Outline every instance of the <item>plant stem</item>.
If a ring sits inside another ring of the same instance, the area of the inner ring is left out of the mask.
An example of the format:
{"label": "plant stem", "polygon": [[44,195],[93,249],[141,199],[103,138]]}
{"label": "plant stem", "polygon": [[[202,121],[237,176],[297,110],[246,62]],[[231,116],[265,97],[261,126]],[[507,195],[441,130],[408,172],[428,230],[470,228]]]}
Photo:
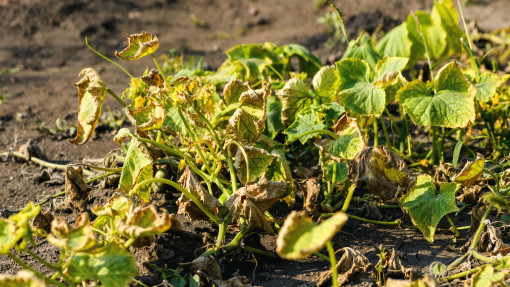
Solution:
{"label": "plant stem", "polygon": [[483,255],[479,253],[475,250],[472,250],[471,255],[472,253],[472,256],[482,261],[489,263],[493,263],[497,262],[497,260]]}
{"label": "plant stem", "polygon": [[323,201],[322,200],[321,205],[324,204],[329,203],[332,195],[334,193],[336,180],[336,175],[337,165],[335,161],[333,165],[333,169],[332,180],[330,181],[328,181],[328,192],[325,197]]}
{"label": "plant stem", "polygon": [[[42,159],[32,156],[28,158],[22,153],[14,151],[9,151],[11,152],[6,152],[0,153],[0,156],[7,156],[12,155],[15,157],[23,159],[27,161],[31,161],[39,165],[44,167],[53,168],[61,170],[66,170],[68,165],[57,164],[42,160]],[[83,170],[83,173],[87,175],[93,175],[94,173],[90,171],[86,170]]]}
{"label": "plant stem", "polygon": [[103,55],[91,47],[88,42],[87,37],[85,37],[85,43],[88,48],[94,53],[100,57],[111,63],[116,66],[120,69],[132,79],[134,79],[134,77],[123,67],[119,64],[115,62],[107,57]]}
{"label": "plant stem", "polygon": [[152,178],[141,182],[135,185],[132,189],[131,193],[132,193],[142,186],[156,182],[165,184],[169,185],[173,187],[181,192],[200,208],[202,212],[204,212],[214,223],[219,224],[222,222],[214,215],[203,205],[201,201],[188,191],[185,189],[180,185],[170,180],[161,178]]}
{"label": "plant stem", "polygon": [[492,209],[492,204],[489,204],[484,214],[480,220],[480,224],[473,238],[472,244],[470,246],[470,250],[474,250],[482,233],[485,226],[485,221],[487,218],[489,214]]}
{"label": "plant stem", "polygon": [[373,123],[374,141],[374,147],[377,147],[378,145],[378,128],[377,119],[374,119]]}
{"label": "plant stem", "polygon": [[348,193],[344,202],[344,204],[341,211],[345,213],[347,213],[346,212],[348,208],[353,195],[354,191],[356,187],[354,184],[350,186],[348,190]]}
{"label": "plant stem", "polygon": [[455,237],[460,237],[460,234],[456,226],[455,225],[454,221],[452,219],[449,215],[450,214],[446,214],[446,217],[450,224],[451,224],[454,234]]}
{"label": "plant stem", "polygon": [[338,140],[338,135],[331,131],[327,130],[319,129],[315,129],[317,130],[312,130],[304,132],[300,134],[292,140],[287,142],[286,145],[289,145],[300,138],[310,134],[319,133],[327,135],[331,137],[336,140],[337,138]]}
{"label": "plant stem", "polygon": [[279,257],[275,254],[271,252],[266,251],[251,247],[247,246],[245,246],[244,249],[250,252],[261,255],[271,258],[278,259]]}
{"label": "plant stem", "polygon": [[334,250],[330,240],[328,240],[326,244],[330,260],[332,272],[332,281],[333,287],[338,287],[338,286],[337,275],[338,277],[336,266],[337,263]]}
{"label": "plant stem", "polygon": [[59,273],[61,272],[61,269],[53,265],[41,257],[30,249],[29,248],[25,248],[27,249],[22,250],[30,255],[35,259],[45,266]]}
{"label": "plant stem", "polygon": [[135,241],[137,239],[133,238],[129,238],[124,244],[124,247],[127,248],[132,245]]}
{"label": "plant stem", "polygon": [[435,126],[433,126],[431,130],[433,135],[432,147],[432,151],[431,155],[429,159],[429,163],[430,165],[434,165],[437,152],[437,146],[438,134],[437,129],[439,129]]}
{"label": "plant stem", "polygon": [[154,61],[159,72],[163,78],[166,85],[169,86],[168,81],[167,83],[167,78],[164,73],[159,64],[159,63],[156,58],[153,52],[152,54],[150,54],[153,60]]}
{"label": "plant stem", "polygon": [[122,101],[122,99],[115,94],[111,89],[107,89],[107,91],[120,105],[124,108],[128,107],[126,103]]}
{"label": "plant stem", "polygon": [[481,267],[477,267],[466,271],[462,272],[449,276],[443,278],[442,277],[440,281],[447,280],[445,281],[449,281],[465,277],[476,272],[480,270]]}
{"label": "plant stem", "polygon": [[349,218],[350,218],[364,222],[370,223],[378,225],[389,226],[398,226],[402,223],[401,222],[400,220],[396,220],[391,222],[380,221],[372,220],[356,216],[348,214]]}
{"label": "plant stem", "polygon": [[66,287],[66,285],[56,280],[47,277],[38,271],[34,269],[19,258],[17,256],[10,252],[9,252],[5,255],[7,255],[14,261],[18,264],[25,269],[30,271],[34,273],[34,275],[40,279],[57,286],[64,287]]}
{"label": "plant stem", "polygon": [[319,252],[314,252],[313,254],[326,261],[330,262],[330,258],[327,256]]}
{"label": "plant stem", "polygon": [[241,241],[248,232],[248,227],[247,225],[244,221],[241,225],[241,229],[239,232],[232,241],[228,244],[222,247],[215,247],[203,253],[200,257],[216,254],[221,249],[227,252],[234,250],[238,248],[239,248],[240,244]]}
{"label": "plant stem", "polygon": [[380,119],[381,121],[381,125],[382,127],[385,140],[386,146],[391,147],[393,147],[393,145],[389,138],[388,132],[383,118],[382,115]]}

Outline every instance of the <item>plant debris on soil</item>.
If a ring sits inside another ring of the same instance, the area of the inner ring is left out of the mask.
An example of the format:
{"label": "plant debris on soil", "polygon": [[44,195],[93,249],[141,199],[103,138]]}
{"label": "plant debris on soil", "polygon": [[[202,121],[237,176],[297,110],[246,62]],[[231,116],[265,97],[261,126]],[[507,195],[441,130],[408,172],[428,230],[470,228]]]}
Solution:
{"label": "plant debris on soil", "polygon": [[[0,281],[35,286],[66,284],[121,286],[329,286],[334,279],[342,286],[405,286],[474,285],[483,278],[487,284],[508,284],[508,152],[510,148],[508,124],[508,34],[510,5],[505,1],[460,1],[474,45],[469,52],[467,38],[464,44],[429,40],[453,28],[426,23],[435,1],[333,1],[342,13],[346,34],[342,33],[335,10],[325,1],[293,0],[272,1],[200,0],[98,1],[0,0],[0,183]],[[384,46],[397,50],[389,31],[402,31],[405,23],[424,28],[409,37],[409,54],[405,57],[381,57]],[[383,105],[362,98],[355,87],[363,83],[382,93]],[[184,121],[192,124],[192,132],[169,115],[172,107],[182,107]],[[415,102],[450,92],[428,110]],[[85,38],[92,49],[122,65],[134,79],[91,51],[85,43]],[[99,274],[99,268],[112,269],[120,280]],[[336,253],[336,272],[332,272],[328,250]],[[462,96],[471,97],[472,107],[462,108]],[[232,61],[236,46],[244,54]],[[149,57],[155,50],[161,68]],[[413,59],[420,44],[423,56]],[[209,131],[209,122],[216,128],[219,136]],[[460,36],[465,31],[461,20],[458,26]],[[110,176],[97,180],[93,179],[107,172]],[[432,57],[432,72],[426,59]],[[306,95],[296,100],[296,92]],[[132,105],[124,108],[118,101]]]}

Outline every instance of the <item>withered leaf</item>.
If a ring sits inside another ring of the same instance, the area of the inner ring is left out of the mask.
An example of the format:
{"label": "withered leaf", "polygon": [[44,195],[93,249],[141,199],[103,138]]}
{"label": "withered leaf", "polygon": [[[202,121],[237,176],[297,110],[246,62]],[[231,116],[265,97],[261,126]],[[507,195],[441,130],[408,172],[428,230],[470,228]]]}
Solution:
{"label": "withered leaf", "polygon": [[19,147],[18,152],[22,153],[28,161],[32,156],[45,160],[46,156],[42,149],[38,146],[37,142],[31,139],[24,144]]}
{"label": "withered leaf", "polygon": [[402,280],[390,278],[386,281],[386,286],[389,287],[437,287],[441,286],[434,278],[426,274],[420,279],[411,282],[407,280]]}
{"label": "withered leaf", "polygon": [[210,279],[217,280],[222,280],[222,276],[221,269],[218,263],[214,257],[210,256],[203,256],[197,258],[191,262],[184,263],[180,263],[179,266],[183,267],[189,270],[194,273],[196,273],[199,271],[205,272],[209,277]]}
{"label": "withered leaf", "polygon": [[[343,285],[346,282],[353,278],[361,272],[365,272],[373,266],[369,261],[364,255],[357,251],[349,247],[345,247],[342,249],[344,253],[341,258],[337,263],[336,267],[338,274],[338,279],[337,279],[339,286]],[[326,271],[318,284],[319,286],[323,286],[331,281],[331,271]]]}
{"label": "withered leaf", "polygon": [[163,105],[153,100],[149,100],[149,101],[145,106],[135,109],[130,105],[125,108],[125,112],[128,118],[133,125],[140,131],[144,131],[162,128],[163,122],[166,116],[166,111]]}
{"label": "withered leaf", "polygon": [[455,175],[452,179],[452,181],[462,183],[464,186],[469,187],[481,177],[483,172],[485,160],[482,154],[478,153],[476,158],[474,162],[467,162],[464,167],[459,174]]}
{"label": "withered leaf", "polygon": [[[191,171],[191,170],[187,167],[178,182],[183,188],[187,190],[199,200],[210,211],[215,215],[221,207],[221,203],[202,186],[196,177]],[[183,194],[181,194],[181,197],[176,201],[179,206],[178,214],[187,213],[191,219],[206,218],[207,216],[188,198]]]}
{"label": "withered leaf", "polygon": [[151,69],[151,70],[148,74],[141,77],[140,78],[142,81],[150,87],[152,86],[160,88],[164,86],[165,82],[164,79],[161,74],[153,69]]}
{"label": "withered leaf", "polygon": [[281,198],[285,192],[287,187],[287,183],[281,181],[279,182],[262,180],[257,183],[240,188],[228,198],[224,205],[229,209],[232,215],[236,218],[241,216],[246,219],[249,229],[260,229],[266,232],[273,233],[273,229],[269,223],[265,218],[264,212],[268,210],[271,206]]}
{"label": "withered leaf", "polygon": [[69,226],[63,218],[56,216],[52,222],[51,227],[51,234],[48,234],[47,239],[51,244],[63,249],[69,249],[73,251],[80,251],[92,248],[97,242],[91,227],[89,217],[87,213],[82,213],[77,219],[74,226]]}
{"label": "withered leaf", "polygon": [[0,274],[0,285],[8,287],[47,287],[46,283],[37,277],[33,272],[26,270],[19,270],[16,275],[8,274]]}
{"label": "withered leaf", "polygon": [[251,146],[243,146],[243,148],[246,153],[248,160],[247,164],[243,152],[239,149],[238,149],[234,158],[234,167],[236,171],[237,176],[242,183],[245,184],[256,182],[259,177],[265,172],[272,163],[275,157],[276,156],[271,154],[265,150]]}
{"label": "withered leaf", "polygon": [[395,153],[385,146],[373,147],[365,146],[352,161],[349,170],[349,177],[352,183],[358,185],[362,182],[366,183],[371,193],[386,200],[394,199],[399,187],[405,190],[409,188],[413,180],[406,172],[407,167],[404,161]]}
{"label": "withered leaf", "polygon": [[242,93],[247,91],[251,89],[248,82],[244,83],[238,80],[234,79],[233,79],[225,86],[224,91],[224,96],[223,101],[225,104],[225,106],[239,102],[240,97]]}
{"label": "withered leaf", "polygon": [[78,115],[77,132],[76,137],[69,141],[74,144],[81,145],[87,142],[92,135],[96,126],[100,116],[103,102],[107,92],[107,88],[98,73],[93,68],[85,68],[80,72],[79,76],[83,78],[74,85],[78,87],[79,95],[79,102]]}
{"label": "withered leaf", "polygon": [[90,189],[83,179],[82,176],[82,169],[80,168],[77,170],[70,166],[68,166],[66,170],[65,179],[65,192],[66,204],[72,209],[81,212],[86,211],[87,199],[90,192]]}
{"label": "withered leaf", "polygon": [[122,51],[120,53],[116,51],[115,56],[123,60],[136,60],[153,53],[158,49],[159,43],[157,36],[142,31],[141,34],[131,34],[133,35],[126,34],[129,41],[129,45]]}
{"label": "withered leaf", "polygon": [[213,283],[218,287],[251,287],[252,285],[247,277],[238,275],[233,275],[235,276],[227,280],[213,280]]}
{"label": "withered leaf", "polygon": [[383,217],[379,209],[374,203],[370,201],[371,202],[366,202],[362,207],[357,213],[359,215],[364,218],[366,218],[376,220],[381,220]]}
{"label": "withered leaf", "polygon": [[48,210],[48,211],[37,214],[32,220],[32,225],[34,228],[41,229],[47,232],[51,232],[51,222],[53,221],[54,217],[50,210]]}
{"label": "withered leaf", "polygon": [[303,192],[304,196],[304,209],[312,216],[317,216],[319,213],[317,209],[316,204],[317,199],[320,192],[320,184],[316,178],[306,178],[308,179],[298,182],[300,188]]}
{"label": "withered leaf", "polygon": [[129,212],[127,214],[126,220],[118,220],[116,224],[116,230],[123,235],[129,238],[151,237],[164,232],[170,228],[172,223],[172,219],[166,210],[163,209],[162,213],[158,214],[154,205],[143,207],[140,206]]}

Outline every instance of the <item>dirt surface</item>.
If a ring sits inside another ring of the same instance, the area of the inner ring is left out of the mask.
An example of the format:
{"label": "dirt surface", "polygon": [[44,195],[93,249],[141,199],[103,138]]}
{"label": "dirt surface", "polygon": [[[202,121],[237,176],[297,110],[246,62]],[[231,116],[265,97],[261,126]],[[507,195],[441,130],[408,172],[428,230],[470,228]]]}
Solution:
{"label": "dirt surface", "polygon": [[[66,128],[76,123],[77,89],[72,85],[79,80],[78,74],[84,67],[93,67],[98,71],[109,88],[120,94],[130,79],[114,66],[91,53],[85,46],[84,37],[100,52],[113,58],[114,51],[123,49],[127,43],[126,33],[137,33],[142,30],[157,34],[160,42],[159,56],[171,49],[189,56],[202,56],[210,69],[216,68],[225,60],[224,51],[239,43],[270,42],[278,44],[299,43],[310,49],[325,63],[332,63],[342,56],[343,50],[341,46],[328,50],[325,44],[329,36],[324,25],[318,24],[317,19],[325,14],[326,8],[317,9],[310,0],[250,1],[226,0],[189,0],[185,1],[157,0],[139,1],[121,0],[111,1],[89,0],[64,1],[50,0],[0,0],[0,70],[17,69],[15,73],[0,75],[0,94],[10,95],[0,107],[0,152],[17,149],[28,140],[34,140],[45,153],[49,161],[61,164],[88,162],[96,163],[112,149],[120,147],[112,141],[114,131],[106,126],[100,126],[93,139],[83,146],[72,145],[66,139],[73,136],[72,129]],[[429,244],[418,231],[411,229],[381,228],[351,220],[334,240],[334,248],[351,247],[367,256],[373,265],[377,263],[378,247],[382,244],[387,248],[396,247],[406,255],[402,261],[405,266],[419,267],[424,274],[432,261],[448,263],[459,256],[462,242],[452,243],[452,234],[440,231],[434,244]],[[323,273],[328,270],[328,264],[316,257],[298,261],[287,261],[255,256],[242,251],[222,258],[224,277],[228,278],[236,272],[251,279],[253,285],[268,286],[315,286]],[[186,217],[180,216],[182,231],[164,233],[150,246],[134,251],[142,274],[138,279],[152,286],[162,282],[161,271],[156,270],[167,264],[169,268],[176,268],[178,263],[192,260],[204,245],[202,239],[206,233],[214,236],[217,231],[205,221],[190,222]],[[35,201],[63,190],[63,173],[58,170],[43,168],[36,165],[2,158],[0,162],[0,206],[2,210],[22,208],[29,200]],[[353,38],[361,30],[373,31],[381,24],[383,30],[388,30],[402,21],[410,11],[420,9],[429,10],[433,1],[358,0],[354,1],[335,1],[345,15],[347,31]],[[476,20],[481,29],[490,30],[510,26],[508,1],[473,1],[464,9],[467,20]],[[254,235],[245,239],[245,245],[258,246],[274,251],[276,238],[271,235]],[[103,189],[94,185],[90,206],[101,204],[113,193],[113,189]],[[153,64],[148,58],[123,64],[133,74],[138,75]],[[56,249],[41,240],[36,250],[51,261],[58,257]],[[168,194],[155,196],[155,202],[175,212],[175,196]],[[369,271],[347,286],[372,286],[377,280]],[[14,273],[19,267],[4,256],[0,256],[0,273]],[[57,199],[50,207],[71,222],[76,218],[70,210],[60,207]],[[107,97],[103,114],[114,114],[121,108],[111,99]],[[384,213],[385,220],[393,220],[404,217],[398,209]],[[58,117],[64,128],[53,134]],[[193,23],[192,18],[205,21],[204,28]],[[469,226],[469,215],[465,213],[461,219]]]}

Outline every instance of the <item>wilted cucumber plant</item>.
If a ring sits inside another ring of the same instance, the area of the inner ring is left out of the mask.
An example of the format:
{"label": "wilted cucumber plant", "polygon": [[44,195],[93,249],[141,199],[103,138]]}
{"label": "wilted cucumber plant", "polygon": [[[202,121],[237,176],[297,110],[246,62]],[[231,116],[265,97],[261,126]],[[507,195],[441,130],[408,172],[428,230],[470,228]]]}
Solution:
{"label": "wilted cucumber plant", "polygon": [[[204,251],[194,262],[214,261],[214,256],[240,248],[243,238],[250,232],[278,233],[276,253],[283,258],[298,259],[314,254],[331,262],[331,277],[334,286],[348,282],[355,273],[367,271],[373,267],[364,255],[349,247],[342,248],[343,254],[337,265],[333,238],[348,218],[380,225],[419,229],[427,241],[432,242],[439,223],[444,217],[451,225],[452,237],[460,237],[463,227],[457,227],[453,214],[469,206],[480,216],[471,224],[472,238],[461,257],[448,265],[437,264],[432,267],[438,280],[447,281],[473,274],[472,285],[503,282],[509,273],[507,252],[500,231],[507,226],[506,215],[499,214],[491,221],[489,217],[493,209],[508,211],[508,159],[499,157],[509,153],[507,75],[486,69],[467,32],[460,30],[458,11],[450,0],[435,1],[431,13],[419,11],[410,14],[406,21],[379,39],[362,34],[348,45],[344,58],[327,67],[304,47],[294,44],[278,46],[271,43],[238,45],[226,52],[227,59],[215,72],[203,71],[199,64],[160,65],[155,54],[159,44],[156,36],[145,32],[128,36],[129,46],[114,55],[128,62],[148,56],[153,57],[156,68],[135,78],[121,66],[89,47],[92,51],[121,68],[131,80],[121,98],[108,88],[94,68],[85,68],[77,85],[79,93],[78,132],[72,143],[82,145],[90,139],[98,123],[105,97],[109,94],[118,101],[134,128],[121,128],[113,140],[127,145],[121,166],[91,167],[107,172],[86,182],[120,173],[118,192],[106,205],[91,208],[95,218],[91,223],[85,202],[89,189],[80,172],[70,167],[66,171],[66,198],[74,210],[81,214],[73,227],[61,219],[39,213],[40,205],[29,204],[24,210],[0,221],[1,251],[30,272],[3,279],[37,284],[72,285],[87,281],[98,281],[105,286],[125,286],[137,273],[135,262],[128,250],[140,238],[151,238],[178,225],[166,211],[159,212],[150,204],[152,191],[166,185],[182,194],[177,202],[180,213],[186,213],[193,220],[204,218],[214,223],[218,233],[215,245]],[[376,266],[378,283],[383,285],[390,270],[410,277],[410,269],[402,266],[395,251],[380,247],[380,261]],[[34,235],[43,236],[62,251],[60,261],[51,265],[30,249]],[[378,206],[401,208],[410,217],[411,227],[400,220],[382,222]],[[30,255],[55,272],[48,277],[29,266],[10,250],[14,248]],[[321,176],[300,180],[297,168],[303,164],[320,165]],[[286,218],[277,218],[269,209],[280,200],[293,210]],[[456,274],[459,264],[475,258],[485,264]],[[375,218],[355,216],[353,201],[360,202]],[[209,274],[197,267],[204,278],[222,287],[221,274]],[[30,225],[29,220],[35,217],[52,223],[45,230]],[[227,227],[239,225],[237,234],[227,243]],[[474,160],[466,162],[462,170],[456,168],[463,152]],[[270,252],[246,246],[245,250],[267,256],[276,256]],[[179,181],[172,181],[169,166],[178,171]],[[336,9],[343,30],[342,14]],[[420,284],[428,280],[425,276],[415,283]],[[326,247],[329,257],[319,252]],[[381,134],[386,145],[379,145]]]}

